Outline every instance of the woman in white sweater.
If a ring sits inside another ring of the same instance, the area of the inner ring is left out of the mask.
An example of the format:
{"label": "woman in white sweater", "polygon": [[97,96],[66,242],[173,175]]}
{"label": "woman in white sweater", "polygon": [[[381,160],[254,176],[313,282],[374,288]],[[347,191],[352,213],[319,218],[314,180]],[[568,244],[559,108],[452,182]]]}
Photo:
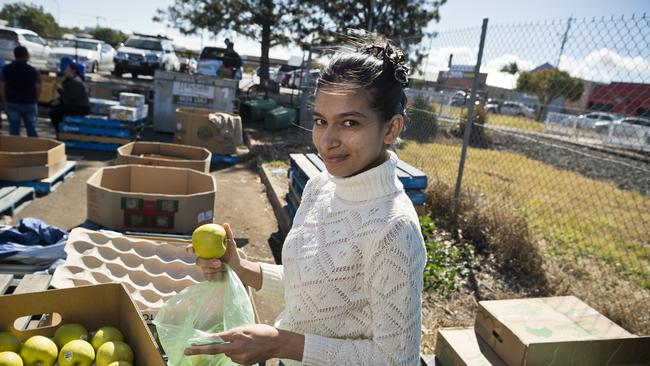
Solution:
{"label": "woman in white sweater", "polygon": [[[286,304],[274,327],[259,324],[234,329],[218,334],[227,344],[188,347],[186,354],[225,354],[237,363],[250,364],[273,358],[281,358],[285,364],[322,365],[419,365],[422,278],[426,255],[417,215],[396,174],[397,156],[387,148],[395,142],[404,125],[406,99],[404,88],[408,82],[404,54],[387,43],[365,42],[354,49],[339,51],[319,76],[314,108],[313,142],[328,170],[311,179],[305,187],[301,202],[283,247],[281,266],[239,259],[229,224],[224,225],[230,239],[227,253],[221,260],[228,263],[244,283],[258,290],[257,295],[283,297]],[[219,260],[197,260],[206,277],[211,278],[221,271]]]}

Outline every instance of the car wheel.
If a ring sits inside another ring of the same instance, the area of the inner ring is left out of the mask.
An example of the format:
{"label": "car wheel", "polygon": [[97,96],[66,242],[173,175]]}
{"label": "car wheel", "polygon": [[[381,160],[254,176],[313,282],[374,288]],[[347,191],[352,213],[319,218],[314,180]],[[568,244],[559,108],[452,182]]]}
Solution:
{"label": "car wheel", "polygon": [[525,117],[525,114],[520,112],[521,113],[517,113],[516,116],[519,117]]}
{"label": "car wheel", "polygon": [[91,71],[89,72],[93,73],[97,73],[99,71],[98,67],[98,63],[97,62],[93,62],[91,66]]}
{"label": "car wheel", "polygon": [[132,72],[131,75],[132,79],[136,79],[138,78],[138,74],[134,72]]}
{"label": "car wheel", "polygon": [[119,77],[121,78],[123,74],[122,69],[118,67],[115,67],[113,73],[114,76]]}

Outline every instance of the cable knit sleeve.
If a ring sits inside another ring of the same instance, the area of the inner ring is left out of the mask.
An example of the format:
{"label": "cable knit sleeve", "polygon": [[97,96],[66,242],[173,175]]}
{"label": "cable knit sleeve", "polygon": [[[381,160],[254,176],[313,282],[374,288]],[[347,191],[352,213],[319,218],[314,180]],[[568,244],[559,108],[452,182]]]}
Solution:
{"label": "cable knit sleeve", "polygon": [[391,220],[380,237],[364,250],[364,285],[369,298],[372,322],[372,339],[360,340],[327,338],[311,334],[305,334],[305,342],[302,365],[379,365],[419,365],[420,338],[421,332],[421,294],[423,287],[423,279],[422,275],[426,259],[424,244],[417,219],[403,216]]}
{"label": "cable knit sleeve", "polygon": [[259,297],[274,298],[283,298],[284,294],[284,269],[282,265],[277,265],[259,262],[262,274],[262,287],[256,293]]}

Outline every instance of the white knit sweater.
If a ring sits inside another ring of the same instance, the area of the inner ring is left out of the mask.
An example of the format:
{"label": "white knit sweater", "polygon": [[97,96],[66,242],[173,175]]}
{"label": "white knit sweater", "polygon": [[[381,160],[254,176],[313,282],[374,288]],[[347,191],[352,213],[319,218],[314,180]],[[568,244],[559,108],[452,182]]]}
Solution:
{"label": "white knit sweater", "polygon": [[418,365],[421,328],[421,296],[426,255],[417,215],[396,174],[397,156],[391,152],[388,160],[379,166],[350,178],[336,178],[324,172],[308,181],[291,230],[284,244],[282,253],[283,265],[262,264],[263,285],[257,294],[261,296],[284,296],[286,307],[276,322],[277,327],[306,335],[302,365]]}

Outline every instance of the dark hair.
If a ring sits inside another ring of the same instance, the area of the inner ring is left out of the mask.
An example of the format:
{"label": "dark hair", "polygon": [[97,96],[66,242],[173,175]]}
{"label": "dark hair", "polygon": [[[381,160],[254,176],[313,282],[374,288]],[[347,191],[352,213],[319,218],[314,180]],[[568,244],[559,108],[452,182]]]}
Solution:
{"label": "dark hair", "polygon": [[380,41],[367,39],[354,41],[356,47],[352,49],[341,49],[335,53],[328,65],[322,70],[317,83],[317,89],[355,90],[362,89],[368,91],[371,107],[378,112],[385,122],[397,114],[405,115],[407,100],[404,89],[408,84],[408,69],[405,65],[406,57],[401,50],[393,46],[387,41]]}
{"label": "dark hair", "polygon": [[29,53],[26,47],[22,46],[16,46],[14,50],[14,58],[17,59],[24,59],[28,57],[29,55]]}
{"label": "dark hair", "polygon": [[77,76],[81,76],[81,74],[79,66],[75,63],[71,63],[67,66],[73,71],[74,71]]}

